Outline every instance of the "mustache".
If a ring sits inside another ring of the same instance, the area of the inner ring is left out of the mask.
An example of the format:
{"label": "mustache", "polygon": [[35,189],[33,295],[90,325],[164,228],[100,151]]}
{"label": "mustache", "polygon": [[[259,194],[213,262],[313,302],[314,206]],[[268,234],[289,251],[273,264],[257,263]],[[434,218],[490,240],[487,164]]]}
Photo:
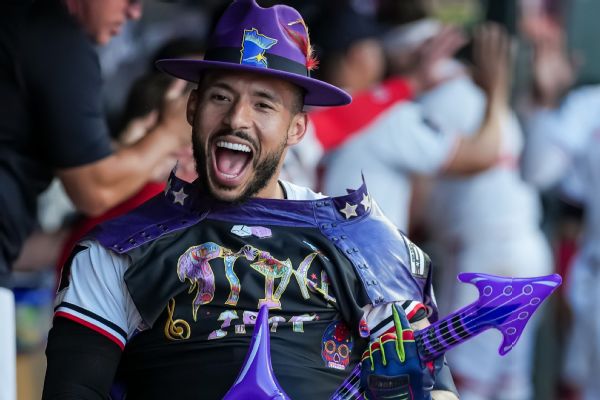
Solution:
{"label": "mustache", "polygon": [[257,141],[247,133],[245,131],[226,129],[219,130],[215,135],[213,140],[225,136],[234,136],[250,143],[256,153],[259,148]]}

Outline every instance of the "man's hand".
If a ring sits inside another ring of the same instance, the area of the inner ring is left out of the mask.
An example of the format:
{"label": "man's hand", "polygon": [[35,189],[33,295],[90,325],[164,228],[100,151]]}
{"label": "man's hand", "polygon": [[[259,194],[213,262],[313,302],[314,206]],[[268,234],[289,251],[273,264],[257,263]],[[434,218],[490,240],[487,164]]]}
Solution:
{"label": "man's hand", "polygon": [[477,173],[496,165],[500,150],[503,120],[510,118],[509,102],[510,62],[510,42],[508,34],[499,25],[490,23],[481,26],[475,31],[473,52],[475,65],[474,72],[474,79],[485,92],[487,99],[485,117],[476,135],[461,137],[453,157],[446,165],[444,174],[463,175]]}
{"label": "man's hand", "polygon": [[434,381],[434,367],[423,365],[418,355],[412,329],[402,308],[394,304],[393,309],[395,332],[389,332],[372,341],[362,357],[361,374],[361,386],[365,392],[365,397],[370,400],[385,399],[391,398],[407,400],[432,400],[431,393]]}
{"label": "man's hand", "polygon": [[392,65],[396,65],[397,73],[404,75],[409,82],[415,95],[425,92],[437,86],[447,80],[453,77],[453,73],[442,73],[440,67],[442,63],[451,59],[458,50],[465,45],[466,39],[462,31],[452,26],[445,26],[435,35],[419,46],[409,51],[402,52],[398,55],[391,54],[390,56]]}
{"label": "man's hand", "polygon": [[511,62],[510,39],[504,28],[497,24],[493,23],[487,23],[477,28],[474,37],[474,51],[473,51],[475,67],[474,78],[477,83],[486,93],[490,102],[504,105],[508,105],[508,97],[510,82],[510,70]]}
{"label": "man's hand", "polygon": [[129,125],[127,134],[130,139],[137,139],[133,144],[120,147],[114,154],[89,164],[58,170],[57,174],[63,183],[71,199],[79,210],[90,216],[97,216],[136,193],[144,184],[151,180],[162,180],[175,163],[178,153],[186,146],[191,146],[191,130],[186,117],[187,94],[185,81],[174,81],[167,92],[163,105],[158,114],[158,120],[154,126],[148,127],[156,118],[151,114]]}
{"label": "man's hand", "polygon": [[548,35],[537,38],[533,38],[532,42],[534,49],[534,53],[532,70],[533,78],[533,97],[537,104],[544,107],[553,108],[557,107],[560,100],[574,84],[576,76],[576,69],[566,50],[564,34],[559,26],[555,24],[554,28],[558,31],[553,35]]}
{"label": "man's hand", "polygon": [[186,115],[187,103],[189,95],[189,91],[187,88],[187,82],[178,79],[174,81],[166,92],[163,104],[159,112],[158,124],[157,125],[158,130],[177,139],[180,147],[191,143],[191,129],[187,121]]}
{"label": "man's hand", "polygon": [[126,126],[124,131],[119,135],[118,146],[128,146],[137,142],[147,134],[149,130],[153,128],[157,124],[158,118],[158,111],[154,110],[144,116],[132,119]]}

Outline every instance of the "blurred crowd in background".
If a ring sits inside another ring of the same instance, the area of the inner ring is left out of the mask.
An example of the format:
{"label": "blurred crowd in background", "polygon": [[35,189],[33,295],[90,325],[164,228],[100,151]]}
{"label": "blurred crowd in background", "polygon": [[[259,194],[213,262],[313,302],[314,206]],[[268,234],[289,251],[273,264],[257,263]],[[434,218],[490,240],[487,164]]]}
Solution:
{"label": "blurred crowd in background", "polygon": [[[476,289],[456,281],[457,273],[472,271],[508,276],[535,276],[559,272],[566,283],[532,322],[514,350],[505,359],[496,354],[502,338],[490,330],[467,345],[454,349],[447,355],[463,400],[600,399],[600,292],[596,284],[600,279],[600,47],[596,43],[596,17],[600,12],[600,3],[587,0],[258,0],[264,6],[281,3],[292,5],[304,16],[320,63],[312,74],[352,93],[354,104],[338,110],[310,109],[311,130],[303,142],[288,152],[283,178],[330,195],[340,195],[365,180],[374,199],[395,224],[430,254],[435,268],[434,281],[439,307],[444,315],[476,299]],[[160,123],[172,129],[186,129],[183,124],[165,123],[169,118],[185,121],[185,100],[177,104],[172,97],[185,98],[190,89],[155,70],[154,60],[186,56],[201,57],[211,25],[230,2],[223,0],[142,1],[142,14],[126,24],[110,42],[97,48],[103,80],[103,104],[115,148],[133,146]],[[156,164],[135,195],[112,208],[86,214],[78,211],[57,178],[38,199],[36,228],[23,246],[10,281],[16,301],[18,399],[39,399],[44,375],[44,347],[53,312],[53,299],[61,269],[74,243],[97,223],[130,210],[161,191],[172,168],[177,164],[176,174],[189,182],[196,178],[190,143],[183,143]],[[511,36],[511,61],[496,68],[503,79],[481,76],[478,63],[505,63],[503,59],[484,60],[472,50],[481,24],[490,20],[502,25]],[[508,98],[510,106],[495,110],[492,97],[499,92]],[[501,136],[491,139],[486,132],[497,124]]]}

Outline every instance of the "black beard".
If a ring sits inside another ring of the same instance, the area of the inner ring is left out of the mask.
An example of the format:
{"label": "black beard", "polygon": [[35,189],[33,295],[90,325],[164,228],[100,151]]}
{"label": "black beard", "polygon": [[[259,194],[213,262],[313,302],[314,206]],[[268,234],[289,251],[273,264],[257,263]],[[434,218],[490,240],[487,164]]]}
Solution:
{"label": "black beard", "polygon": [[[287,144],[287,135],[285,140],[278,149],[271,153],[266,155],[264,159],[253,166],[255,173],[248,186],[240,196],[232,200],[226,200],[227,203],[234,204],[242,204],[255,195],[266,186],[275,174]],[[192,135],[193,152],[195,163],[195,168],[200,180],[199,189],[214,198],[221,201],[226,201],[217,197],[206,183],[209,182],[207,162],[208,157],[205,150],[199,140],[194,129]],[[248,135],[244,133],[232,132],[232,135],[244,138]],[[220,185],[216,183],[221,189],[228,190],[233,190],[229,187]]]}

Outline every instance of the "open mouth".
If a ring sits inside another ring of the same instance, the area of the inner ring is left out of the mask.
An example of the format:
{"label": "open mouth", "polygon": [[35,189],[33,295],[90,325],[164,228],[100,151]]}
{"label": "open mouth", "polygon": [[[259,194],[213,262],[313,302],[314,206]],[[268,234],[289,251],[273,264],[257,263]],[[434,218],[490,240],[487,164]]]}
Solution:
{"label": "open mouth", "polygon": [[214,168],[217,181],[222,185],[231,187],[236,186],[241,183],[242,179],[250,164],[253,157],[253,153],[251,147],[245,144],[223,139],[219,139],[214,146]]}

